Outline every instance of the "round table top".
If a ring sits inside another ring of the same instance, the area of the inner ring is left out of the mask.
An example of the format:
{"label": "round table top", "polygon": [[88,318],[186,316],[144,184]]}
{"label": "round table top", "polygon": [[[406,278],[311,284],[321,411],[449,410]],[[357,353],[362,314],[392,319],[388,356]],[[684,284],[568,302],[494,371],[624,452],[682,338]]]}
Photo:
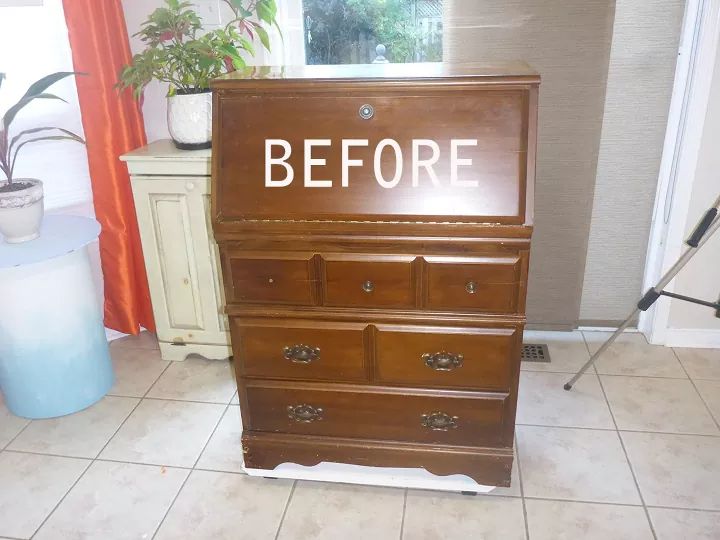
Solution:
{"label": "round table top", "polygon": [[99,235],[101,228],[99,223],[94,219],[85,217],[68,215],[45,215],[41,227],[41,233],[38,239],[16,244],[8,244],[0,239],[0,268],[6,268],[36,263],[57,257],[78,250],[95,240]]}

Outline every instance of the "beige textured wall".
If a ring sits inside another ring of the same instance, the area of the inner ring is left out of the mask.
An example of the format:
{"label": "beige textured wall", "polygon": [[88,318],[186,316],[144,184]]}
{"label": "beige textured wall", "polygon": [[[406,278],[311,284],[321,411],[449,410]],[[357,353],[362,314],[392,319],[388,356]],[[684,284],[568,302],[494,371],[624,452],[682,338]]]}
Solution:
{"label": "beige textured wall", "polygon": [[603,123],[580,317],[585,322],[623,320],[632,308],[641,291],[648,238],[673,82],[685,0],[617,0]]}
{"label": "beige textured wall", "polygon": [[[686,228],[688,236],[703,214],[710,207],[720,194],[720,49],[716,56],[710,97],[692,192]],[[716,233],[677,277],[675,285],[675,292],[709,300],[717,300],[720,295],[720,233]],[[716,318],[712,309],[672,300],[669,325],[672,328],[720,330],[720,319]]]}
{"label": "beige textured wall", "polygon": [[536,228],[532,253],[528,307],[528,323],[545,327],[572,327],[578,318],[602,120],[615,2],[610,0],[445,0],[444,47],[446,61],[485,61],[519,59],[526,60],[541,73],[536,201]]}

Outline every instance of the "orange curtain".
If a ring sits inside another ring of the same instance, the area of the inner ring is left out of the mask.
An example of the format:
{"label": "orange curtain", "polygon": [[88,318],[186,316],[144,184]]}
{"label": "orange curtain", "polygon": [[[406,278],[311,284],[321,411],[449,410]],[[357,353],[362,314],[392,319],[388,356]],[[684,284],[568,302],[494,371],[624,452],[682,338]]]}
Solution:
{"label": "orange curtain", "polygon": [[96,216],[102,227],[100,238],[100,254],[105,286],[104,325],[120,332],[138,334],[140,325],[152,331],[155,329],[141,245],[129,178],[125,165],[118,159],[120,155],[145,144],[146,140],[142,116],[137,105],[128,92],[118,93],[114,87],[121,67],[130,61],[131,55],[123,10],[120,0],[63,0],[64,9],[75,70],[89,75],[77,78],[77,86],[85,135]]}

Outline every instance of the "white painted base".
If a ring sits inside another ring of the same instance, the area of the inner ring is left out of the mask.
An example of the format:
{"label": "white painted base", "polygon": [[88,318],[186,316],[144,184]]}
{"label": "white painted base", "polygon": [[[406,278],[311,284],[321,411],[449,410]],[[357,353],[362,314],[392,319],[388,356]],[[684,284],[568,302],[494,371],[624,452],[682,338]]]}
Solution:
{"label": "white painted base", "polygon": [[231,347],[220,345],[192,344],[180,345],[176,345],[166,342],[159,342],[159,346],[162,359],[170,361],[184,361],[188,356],[193,354],[202,356],[208,359],[224,360],[232,356],[232,352]]}
{"label": "white painted base", "polygon": [[715,348],[720,349],[720,329],[687,329],[667,328],[665,338],[665,345],[669,347],[704,348]]}
{"label": "white painted base", "polygon": [[496,486],[487,486],[478,484],[467,476],[459,474],[446,476],[435,476],[424,469],[404,468],[386,468],[324,462],[311,467],[288,463],[281,464],[273,470],[251,469],[245,469],[248,475],[265,477],[371,485],[406,488],[451,491],[459,492],[464,491],[479,493],[487,493],[493,490]]}

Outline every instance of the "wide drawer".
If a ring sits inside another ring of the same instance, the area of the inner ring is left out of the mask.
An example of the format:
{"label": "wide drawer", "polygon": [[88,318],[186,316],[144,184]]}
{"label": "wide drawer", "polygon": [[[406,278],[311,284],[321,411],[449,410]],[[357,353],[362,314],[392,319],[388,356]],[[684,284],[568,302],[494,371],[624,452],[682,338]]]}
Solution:
{"label": "wide drawer", "polygon": [[231,328],[235,357],[235,365],[240,375],[250,377],[319,380],[352,381],[366,380],[368,375],[365,350],[365,334],[367,325],[358,323],[320,323],[289,321],[277,322],[270,320],[259,323],[234,319]]}
{"label": "wide drawer", "polygon": [[518,368],[521,338],[520,327],[496,328],[457,328],[385,325],[376,325],[375,341],[375,380],[380,383],[436,387],[452,387],[482,390],[496,390],[509,391],[515,373]]}
{"label": "wide drawer", "polygon": [[342,254],[322,254],[322,270],[324,285],[324,305],[333,306],[395,308],[412,308],[416,306],[416,296],[414,262],[416,257],[400,255]]}
{"label": "wide drawer", "polygon": [[317,304],[316,291],[316,276],[314,255],[309,253],[263,253],[232,251],[223,254],[224,262],[223,266],[228,302],[312,305]]}
{"label": "wide drawer", "polygon": [[285,433],[456,445],[493,446],[502,444],[503,422],[508,401],[507,394],[472,394],[465,392],[447,392],[441,397],[425,392],[376,387],[346,386],[327,387],[320,384],[302,384],[290,385],[246,380],[248,430]]}
{"label": "wide drawer", "polygon": [[446,310],[461,309],[497,313],[513,313],[524,310],[524,289],[522,285],[525,278],[526,266],[526,256],[518,254],[481,257],[424,257],[425,263],[426,295],[425,304],[428,309]]}

